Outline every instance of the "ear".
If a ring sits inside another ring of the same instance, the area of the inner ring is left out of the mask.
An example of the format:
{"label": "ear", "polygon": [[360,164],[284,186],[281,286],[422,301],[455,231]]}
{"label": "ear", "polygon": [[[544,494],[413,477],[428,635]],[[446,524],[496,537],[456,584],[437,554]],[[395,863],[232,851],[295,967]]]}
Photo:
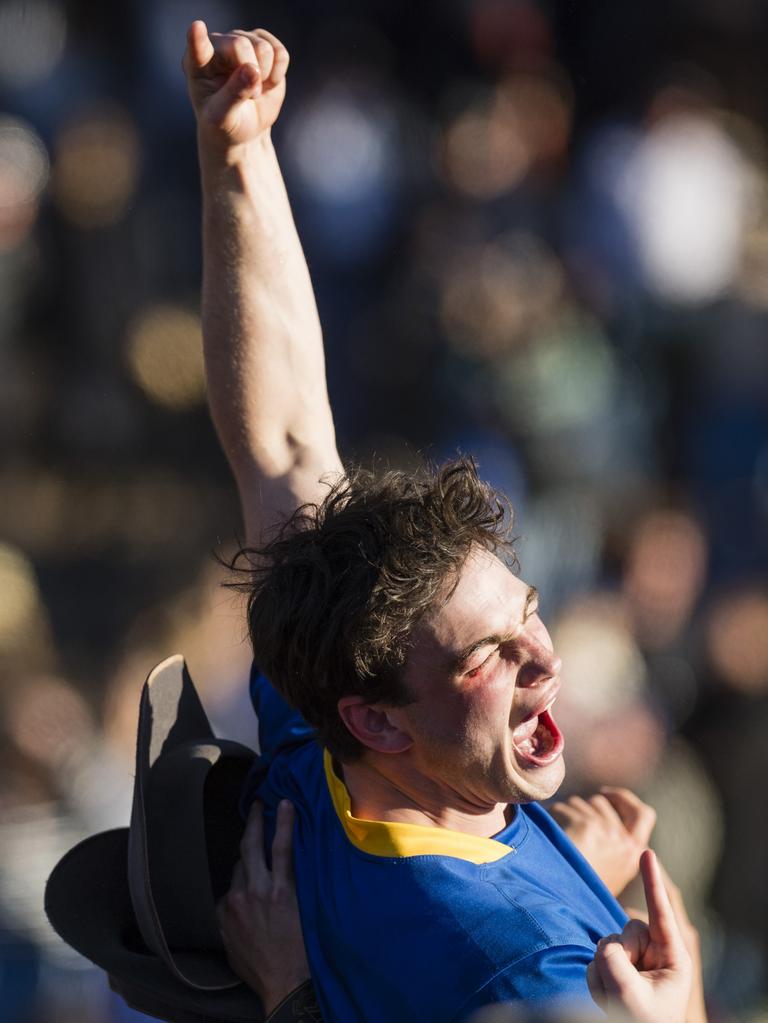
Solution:
{"label": "ear", "polygon": [[368,704],[361,696],[351,695],[340,698],[337,705],[338,712],[345,725],[352,735],[366,747],[379,752],[388,753],[402,753],[411,747],[413,739],[392,722],[386,709],[380,705]]}

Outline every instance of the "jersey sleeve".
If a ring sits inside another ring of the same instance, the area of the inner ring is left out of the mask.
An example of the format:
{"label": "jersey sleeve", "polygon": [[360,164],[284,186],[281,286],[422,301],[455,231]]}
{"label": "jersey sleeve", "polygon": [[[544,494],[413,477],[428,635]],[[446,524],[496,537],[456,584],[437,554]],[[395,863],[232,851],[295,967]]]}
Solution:
{"label": "jersey sleeve", "polygon": [[[314,738],[315,732],[298,711],[288,705],[254,663],[251,670],[249,689],[252,704],[258,719],[258,728],[260,752],[244,784],[240,799],[240,815],[245,819],[253,802],[269,774],[270,767],[280,752],[305,744]],[[265,798],[262,791],[259,798]]]}
{"label": "jersey sleeve", "polygon": [[559,944],[530,953],[507,967],[496,975],[468,1000],[450,1023],[463,1023],[480,1007],[498,1003],[524,1003],[526,1010],[535,1010],[559,1018],[570,1018],[570,1014],[575,1014],[579,1020],[601,1020],[606,1017],[590,996],[586,975],[588,966],[594,956],[594,948],[576,944]]}
{"label": "jersey sleeve", "polygon": [[288,705],[254,663],[251,670],[249,691],[253,707],[257,716],[261,757],[272,759],[279,750],[286,747],[301,744],[314,736],[314,729],[307,723],[299,712]]}

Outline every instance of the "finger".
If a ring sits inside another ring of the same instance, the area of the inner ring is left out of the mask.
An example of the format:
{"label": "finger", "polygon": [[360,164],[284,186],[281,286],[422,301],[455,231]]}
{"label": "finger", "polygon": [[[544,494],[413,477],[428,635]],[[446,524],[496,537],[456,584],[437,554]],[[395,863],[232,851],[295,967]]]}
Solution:
{"label": "finger", "polygon": [[625,950],[630,961],[635,966],[642,961],[650,941],[649,926],[639,919],[630,919],[621,933],[620,941]]}
{"label": "finger", "polygon": [[266,863],[264,853],[263,810],[260,802],[256,801],[252,805],[240,845],[241,859],[247,888],[262,885],[269,880],[269,873]]}
{"label": "finger", "polygon": [[577,795],[572,795],[567,802],[571,808],[582,816],[593,817],[594,815],[593,809],[587,800]]}
{"label": "finger", "polygon": [[652,807],[645,803],[634,793],[630,789],[608,786],[603,786],[600,791],[615,809],[627,829],[642,839],[642,845],[647,843],[656,821],[656,812]]}
{"label": "finger", "polygon": [[657,944],[673,959],[683,944],[682,938],[664,882],[660,866],[654,852],[646,849],[641,856],[640,865],[649,918],[648,926],[651,940]]}
{"label": "finger", "polygon": [[242,860],[238,860],[234,867],[230,884],[230,890],[235,889],[243,889],[247,887],[247,880],[244,866]]}
{"label": "finger", "polygon": [[594,1001],[599,1004],[605,1000],[606,993],[595,962],[594,960],[588,964],[587,971],[587,980],[589,991]]}
{"label": "finger", "polygon": [[550,814],[560,823],[572,823],[576,820],[578,816],[575,810],[565,803],[558,801],[549,807]]}
{"label": "finger", "polygon": [[614,827],[618,825],[623,828],[626,828],[624,822],[620,815],[612,804],[604,794],[596,794],[587,801],[603,820]]}
{"label": "finger", "polygon": [[285,46],[276,36],[264,29],[257,29],[258,36],[268,41],[271,45],[273,49],[273,63],[271,73],[269,77],[270,84],[275,85],[284,79],[289,66],[290,58],[288,50]]}
{"label": "finger", "polygon": [[251,43],[263,82],[267,82],[272,72],[275,59],[275,51],[273,45],[256,31],[235,30],[232,34],[241,36],[245,38]]}
{"label": "finger", "polygon": [[256,64],[248,63],[242,65],[234,70],[227,81],[209,101],[206,111],[206,117],[214,125],[226,131],[230,130],[236,123],[242,106],[261,94],[262,84]]}
{"label": "finger", "polygon": [[594,961],[600,981],[603,986],[606,995],[626,997],[637,986],[638,974],[620,940],[619,935],[609,935],[598,943],[595,953]]}
{"label": "finger", "polygon": [[205,22],[196,19],[187,31],[187,56],[191,70],[201,70],[210,62],[214,55],[214,47],[209,36]]}
{"label": "finger", "polygon": [[294,818],[294,806],[289,800],[283,800],[279,805],[278,809],[276,830],[272,848],[272,872],[275,883],[291,883],[293,878],[292,855],[292,837]]}
{"label": "finger", "polygon": [[254,64],[258,69],[258,62],[255,48],[250,38],[246,33],[237,32],[225,33],[211,33],[211,41],[214,47],[217,62],[227,68],[235,68],[245,64]]}

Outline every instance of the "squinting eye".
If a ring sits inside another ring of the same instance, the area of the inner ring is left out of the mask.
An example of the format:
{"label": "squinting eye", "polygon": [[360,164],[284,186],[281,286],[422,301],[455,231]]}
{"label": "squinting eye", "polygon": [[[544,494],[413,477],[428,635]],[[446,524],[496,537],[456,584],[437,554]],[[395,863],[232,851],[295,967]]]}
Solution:
{"label": "squinting eye", "polygon": [[488,655],[480,664],[473,668],[468,670],[463,673],[464,677],[473,678],[477,676],[485,666],[486,666],[493,656],[499,652],[499,648],[497,647],[492,650]]}

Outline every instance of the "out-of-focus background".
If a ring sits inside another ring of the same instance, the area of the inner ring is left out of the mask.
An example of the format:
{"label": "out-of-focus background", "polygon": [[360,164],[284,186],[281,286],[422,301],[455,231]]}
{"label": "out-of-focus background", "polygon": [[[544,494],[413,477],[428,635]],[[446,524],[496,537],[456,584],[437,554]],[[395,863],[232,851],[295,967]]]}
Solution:
{"label": "out-of-focus background", "polygon": [[766,1020],[768,903],[768,154],[766,143],[768,7],[759,0],[435,0],[260,4],[171,0],[115,5],[56,0],[1,0],[0,21],[0,1003],[6,1023],[104,1023],[135,1018],[107,993],[102,978],[54,939],[42,915],[42,883],[57,858],[82,835],[127,822],[138,690],[154,661],[183,650],[219,731],[255,743],[245,692],[248,658],[242,614],[214,557],[234,551],[240,524],[235,494],[205,411],[199,316],[199,200],[193,123],[179,66],[186,26],[200,16],[215,30],[263,25],[282,37],[292,54],[287,101],[275,135],[316,288],[327,341],[330,388],[344,457],[402,465],[473,451],[484,475],[509,492],[516,507],[523,575],[538,586],[566,668],[558,718],[568,737],[569,791],[585,793],[606,782],[631,786],[659,808],[656,843],[702,932],[713,1021]]}

